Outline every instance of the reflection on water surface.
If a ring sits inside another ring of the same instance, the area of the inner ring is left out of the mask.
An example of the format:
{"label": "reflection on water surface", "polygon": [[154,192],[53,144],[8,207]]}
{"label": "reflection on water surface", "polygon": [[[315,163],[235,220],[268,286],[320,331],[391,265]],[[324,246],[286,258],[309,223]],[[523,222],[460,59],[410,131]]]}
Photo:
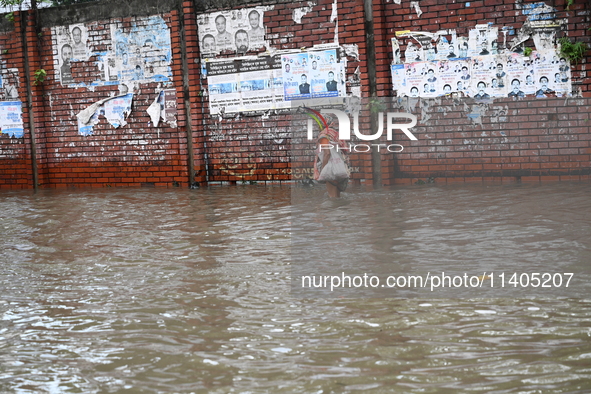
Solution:
{"label": "reflection on water surface", "polygon": [[[0,218],[0,391],[22,393],[107,393],[130,392],[155,393],[339,393],[346,392],[392,393],[588,393],[591,389],[591,298],[574,298],[402,299],[294,298],[290,292],[291,188],[250,186],[191,190],[107,190],[2,192]],[[436,232],[429,244],[415,246],[415,257],[427,259],[438,250],[441,258],[453,260],[456,250],[442,242],[461,238],[471,211],[486,212],[492,232],[499,236],[505,227],[495,227],[493,211],[503,212],[516,196],[532,195],[555,208],[565,220],[551,224],[532,206],[516,221],[533,230],[547,228],[574,235],[552,249],[556,255],[589,257],[589,184],[559,184],[538,186],[486,187],[471,186],[398,188],[376,192],[353,190],[341,202],[326,201],[318,189],[310,194],[327,212],[363,200],[370,212],[381,212],[386,204],[393,213],[406,201],[432,208],[398,216],[397,228],[384,235],[384,249],[397,233],[420,231],[425,220],[446,220],[451,233]],[[412,257],[414,252],[401,246],[400,258]],[[382,234],[379,222],[367,231]],[[445,208],[436,205],[450,195]]]}

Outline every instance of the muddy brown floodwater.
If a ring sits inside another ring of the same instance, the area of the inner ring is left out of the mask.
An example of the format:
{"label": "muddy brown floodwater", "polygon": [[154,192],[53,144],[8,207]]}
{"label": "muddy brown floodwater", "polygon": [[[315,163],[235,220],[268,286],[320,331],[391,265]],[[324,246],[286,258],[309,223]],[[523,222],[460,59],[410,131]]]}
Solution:
{"label": "muddy brown floodwater", "polygon": [[[0,192],[0,393],[392,393],[591,393],[591,296],[545,294],[512,296],[439,298],[411,297],[300,297],[291,281],[293,214],[292,187],[236,186],[193,190],[171,189],[132,189],[8,191]],[[450,265],[471,255],[470,262],[489,256],[488,266],[506,260],[516,265],[538,263],[540,271],[569,266],[583,279],[591,262],[591,185],[587,183],[557,183],[541,185],[417,185],[374,191],[353,188],[339,201],[327,201],[321,188],[303,190],[309,207],[296,213],[299,228],[322,226],[363,228],[376,242],[362,243],[376,271],[395,261],[412,272],[412,263],[435,261]]]}

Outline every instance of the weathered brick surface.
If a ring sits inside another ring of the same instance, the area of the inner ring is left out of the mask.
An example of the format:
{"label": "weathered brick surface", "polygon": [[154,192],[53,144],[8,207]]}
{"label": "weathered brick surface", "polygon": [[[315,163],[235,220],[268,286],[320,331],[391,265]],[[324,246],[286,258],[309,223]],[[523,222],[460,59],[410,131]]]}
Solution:
{"label": "weathered brick surface", "polygon": [[[160,12],[171,31],[173,85],[177,92],[177,126],[172,127],[165,123],[157,128],[151,126],[146,111],[159,87],[157,83],[143,84],[135,98],[127,126],[115,129],[102,118],[91,136],[78,135],[75,114],[92,103],[117,92],[117,86],[101,86],[91,89],[62,87],[54,69],[51,24],[36,27],[33,14],[17,13],[14,25],[0,32],[0,47],[6,67],[19,69],[19,95],[22,102],[25,136],[21,139],[0,135],[0,188],[29,188],[33,186],[31,126],[27,101],[27,87],[31,86],[31,114],[34,121],[39,186],[44,187],[120,186],[185,186],[193,182],[280,181],[310,177],[310,166],[303,162],[291,164],[290,116],[283,112],[252,116],[245,114],[225,117],[209,116],[206,79],[202,77],[196,14],[218,10],[214,4],[200,4],[196,10],[193,1],[183,1]],[[419,140],[411,142],[398,132],[394,141],[404,146],[404,152],[382,155],[382,179],[384,184],[407,183],[433,178],[436,182],[467,181],[505,181],[551,179],[590,179],[591,136],[588,125],[591,91],[587,58],[572,71],[575,89],[585,98],[512,100],[503,98],[484,105],[467,99],[400,100],[398,109],[407,107],[418,116],[419,123],[414,130]],[[392,96],[392,86],[389,68],[392,58],[390,39],[400,29],[432,31],[454,28],[459,35],[466,35],[475,24],[492,23],[497,26],[512,25],[518,29],[526,18],[515,3],[488,1],[463,2],[424,0],[419,3],[423,14],[419,17],[408,0],[398,4],[390,1],[374,0],[374,16],[377,96]],[[298,24],[292,19],[294,9],[309,4],[278,1],[266,12],[264,21],[270,46],[278,50],[303,48],[334,41],[336,24],[330,21],[332,1],[319,0]],[[359,69],[363,96],[369,95],[369,87],[363,2],[359,0],[338,1],[338,44],[359,46],[359,59],[347,57],[347,77]],[[588,43],[589,11],[583,3],[573,5],[569,11],[560,1],[550,4],[558,9],[557,18],[568,18],[568,36]],[[84,16],[96,50],[106,51],[111,47],[107,26],[115,22],[128,29],[138,16],[112,17],[90,21],[87,11]],[[371,156],[365,153],[351,154],[355,181],[372,182]],[[97,79],[96,58],[76,64],[75,73],[89,83]],[[40,67],[48,71],[48,79],[43,85],[32,86],[32,73]],[[261,3],[224,2],[224,7],[239,8]],[[26,15],[26,31],[21,35],[22,17]],[[25,70],[24,57],[30,62],[29,79]],[[24,53],[23,36],[27,41],[28,53]]]}

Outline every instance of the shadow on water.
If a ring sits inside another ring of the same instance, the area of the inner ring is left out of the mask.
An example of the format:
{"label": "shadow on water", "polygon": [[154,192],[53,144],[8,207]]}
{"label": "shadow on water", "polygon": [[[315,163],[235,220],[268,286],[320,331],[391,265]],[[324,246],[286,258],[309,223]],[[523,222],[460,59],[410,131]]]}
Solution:
{"label": "shadow on water", "polygon": [[[591,355],[591,298],[580,296],[555,296],[551,289],[545,294],[514,297],[418,297],[409,293],[403,298],[340,298],[348,293],[297,296],[291,276],[304,266],[319,269],[328,266],[383,274],[397,270],[409,273],[429,263],[436,269],[462,263],[483,267],[537,264],[540,270],[589,263],[591,210],[588,185],[563,183],[551,185],[408,187],[371,192],[353,188],[340,200],[326,200],[321,189],[258,186],[185,190],[144,189],[13,192],[0,193],[0,271],[0,391],[23,393],[197,392],[202,393],[328,393],[337,392],[452,393],[474,391],[493,393],[543,392],[548,393],[586,393],[591,389],[589,363]],[[301,259],[311,252],[318,260]]]}

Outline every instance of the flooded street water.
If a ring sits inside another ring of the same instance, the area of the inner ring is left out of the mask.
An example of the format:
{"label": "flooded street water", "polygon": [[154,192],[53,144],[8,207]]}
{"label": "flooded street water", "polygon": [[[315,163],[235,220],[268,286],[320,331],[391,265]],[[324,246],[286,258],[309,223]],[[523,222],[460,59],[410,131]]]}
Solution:
{"label": "flooded street water", "polygon": [[[291,288],[292,187],[237,186],[192,190],[129,189],[13,191],[0,192],[0,393],[424,393],[591,393],[591,295],[557,296],[548,291],[547,296],[430,298],[378,298],[296,297]],[[340,202],[326,200],[321,189],[306,191],[310,207],[321,207],[323,222],[313,215],[303,217],[302,226],[325,226],[332,213],[362,205],[363,210],[343,223],[343,228],[362,227],[376,242],[365,245],[374,265],[394,259],[402,263],[439,261],[442,265],[474,256],[491,255],[490,265],[507,256],[507,262],[539,262],[540,272],[558,267],[584,267],[591,263],[591,184],[566,182],[542,185],[420,185],[373,191],[352,188]]]}

